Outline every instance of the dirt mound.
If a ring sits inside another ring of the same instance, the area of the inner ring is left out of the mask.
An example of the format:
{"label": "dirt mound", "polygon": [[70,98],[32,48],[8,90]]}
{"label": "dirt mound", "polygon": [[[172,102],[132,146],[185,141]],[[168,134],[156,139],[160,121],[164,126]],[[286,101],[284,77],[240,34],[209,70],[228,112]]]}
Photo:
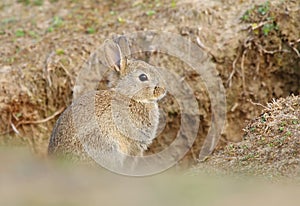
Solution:
{"label": "dirt mound", "polygon": [[286,98],[281,98],[270,103],[269,103],[260,116],[250,121],[246,128],[244,129],[245,135],[242,142],[236,144],[232,143],[226,146],[225,148],[215,152],[204,164],[212,166],[216,168],[222,169],[229,173],[240,173],[261,176],[265,175],[267,177],[278,177],[282,176],[287,177],[300,177],[300,96],[291,96]]}

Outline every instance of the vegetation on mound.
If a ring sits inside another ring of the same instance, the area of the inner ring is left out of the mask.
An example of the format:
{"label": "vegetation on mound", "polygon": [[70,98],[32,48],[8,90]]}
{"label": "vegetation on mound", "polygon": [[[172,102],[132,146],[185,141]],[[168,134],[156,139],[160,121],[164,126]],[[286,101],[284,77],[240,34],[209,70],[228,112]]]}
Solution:
{"label": "vegetation on mound", "polygon": [[[225,138],[228,141],[240,141],[242,136],[242,129],[246,126],[245,122],[255,117],[260,114],[262,108],[257,108],[253,102],[265,104],[274,98],[286,97],[292,94],[300,95],[300,35],[299,31],[300,25],[300,9],[298,1],[277,0],[279,1],[259,1],[246,9],[240,16],[240,24],[244,25],[243,29],[244,35],[239,41],[240,43],[232,57],[229,50],[226,54],[226,58],[231,58],[230,62],[225,59],[222,63],[217,65],[221,74],[225,76],[226,82],[228,111],[227,116],[228,125]],[[213,54],[217,56],[217,51]],[[233,43],[230,48],[233,49]]]}
{"label": "vegetation on mound", "polygon": [[299,31],[300,25],[299,2],[293,1],[288,2],[284,1],[278,4],[272,4],[269,0],[264,3],[256,6],[246,11],[242,17],[241,16],[242,21],[250,24],[248,37],[243,44],[242,59],[247,57],[252,59],[253,56],[258,54],[263,60],[259,59],[255,69],[259,71],[259,67],[264,65],[260,65],[258,63],[267,64],[271,72],[277,72],[279,76],[280,73],[293,74],[300,76],[300,35]]}
{"label": "vegetation on mound", "polygon": [[300,177],[300,96],[291,96],[286,98],[281,98],[270,103],[265,108],[260,116],[250,121],[245,130],[244,141],[237,143],[231,143],[222,149],[214,153],[204,164],[206,164],[224,170],[229,173],[234,173],[234,172],[253,175],[272,177],[277,177],[281,176],[288,177]]}

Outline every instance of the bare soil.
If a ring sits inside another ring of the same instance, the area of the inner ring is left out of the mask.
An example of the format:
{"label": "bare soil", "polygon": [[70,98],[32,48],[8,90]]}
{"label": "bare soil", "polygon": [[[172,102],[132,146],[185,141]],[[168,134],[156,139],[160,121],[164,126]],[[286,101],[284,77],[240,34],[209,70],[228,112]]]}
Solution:
{"label": "bare soil", "polygon": [[[299,166],[299,105],[300,81],[300,2],[296,0],[285,1],[277,0],[266,2],[257,0],[241,1],[228,0],[200,1],[187,0],[181,1],[146,1],[54,0],[23,0],[17,1],[5,0],[0,2],[0,145],[27,146],[36,154],[42,157],[46,156],[48,141],[54,124],[60,113],[71,103],[76,76],[90,56],[104,41],[112,35],[147,30],[160,30],[176,33],[193,42],[201,41],[214,62],[226,89],[227,101],[227,121],[219,146],[211,158],[206,161],[221,168],[227,167],[228,158],[233,159],[230,163],[234,169],[240,163],[240,159],[247,159],[247,165],[240,165],[239,170],[243,171],[250,167],[259,172],[263,171],[270,175],[296,176],[297,162]],[[196,163],[201,146],[209,128],[211,117],[210,101],[205,86],[199,77],[187,71],[184,76],[192,85],[199,103],[201,124],[198,137],[193,147],[181,163],[189,165]],[[180,126],[176,103],[172,103],[171,97],[165,100],[165,104],[169,103],[166,129],[150,148],[149,152],[159,151],[169,144]],[[276,119],[261,123],[262,106],[275,99],[286,98],[276,101],[280,107],[275,103],[267,109],[268,116]],[[264,134],[266,126],[277,124],[287,120],[283,133],[275,128]],[[261,170],[261,164],[275,166],[270,170]],[[288,119],[283,119],[282,112],[289,114]],[[269,144],[278,141],[278,145],[270,148]],[[296,103],[292,110],[285,106]],[[260,152],[265,150],[269,148],[268,155]],[[238,144],[231,143],[241,141],[245,136],[245,140]],[[247,144],[248,149],[239,150]],[[298,123],[293,123],[292,114]],[[266,142],[260,142],[264,136]],[[258,130],[252,131],[253,126]],[[170,65],[177,63],[170,61]],[[296,97],[289,97],[292,93]],[[274,158],[269,157],[274,153]]]}

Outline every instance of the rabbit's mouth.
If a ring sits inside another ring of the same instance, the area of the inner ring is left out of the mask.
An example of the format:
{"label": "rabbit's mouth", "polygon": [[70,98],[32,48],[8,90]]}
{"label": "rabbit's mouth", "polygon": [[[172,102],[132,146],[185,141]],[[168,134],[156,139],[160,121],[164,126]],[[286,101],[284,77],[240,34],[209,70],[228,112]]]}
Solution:
{"label": "rabbit's mouth", "polygon": [[153,91],[154,100],[157,101],[163,98],[166,94],[166,90],[164,88],[156,86]]}
{"label": "rabbit's mouth", "polygon": [[166,90],[165,89],[161,87],[155,86],[155,87],[151,89],[150,87],[145,88],[134,95],[132,98],[133,99],[136,101],[144,103],[154,103],[158,101],[163,98],[166,94]]}

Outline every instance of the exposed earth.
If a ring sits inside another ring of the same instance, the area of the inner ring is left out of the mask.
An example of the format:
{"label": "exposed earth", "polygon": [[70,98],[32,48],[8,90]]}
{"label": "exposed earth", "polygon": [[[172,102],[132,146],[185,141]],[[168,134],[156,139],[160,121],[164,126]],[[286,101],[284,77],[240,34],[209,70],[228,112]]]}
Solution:
{"label": "exposed earth", "polygon": [[[175,33],[193,42],[209,55],[210,61],[214,63],[226,90],[227,120],[222,136],[214,153],[203,162],[198,163],[198,155],[211,123],[211,104],[206,88],[200,76],[187,69],[187,72],[179,71],[192,87],[199,106],[201,123],[196,141],[190,151],[179,165],[197,165],[195,169],[211,168],[229,173],[235,172],[268,177],[283,177],[299,179],[300,155],[300,11],[299,0],[247,1],[224,0],[202,1],[185,0],[181,1],[143,1],[57,0],[5,0],[0,2],[0,146],[19,147],[29,147],[34,154],[40,157],[46,157],[47,146],[53,126],[59,115],[72,101],[76,79],[85,62],[89,60],[91,54],[108,38],[116,34],[153,30]],[[162,104],[167,116],[166,128],[149,149],[149,153],[160,151],[172,142],[180,125],[180,115],[176,102],[172,101],[172,97],[167,97]],[[172,67],[179,61],[168,58],[159,63]]]}

